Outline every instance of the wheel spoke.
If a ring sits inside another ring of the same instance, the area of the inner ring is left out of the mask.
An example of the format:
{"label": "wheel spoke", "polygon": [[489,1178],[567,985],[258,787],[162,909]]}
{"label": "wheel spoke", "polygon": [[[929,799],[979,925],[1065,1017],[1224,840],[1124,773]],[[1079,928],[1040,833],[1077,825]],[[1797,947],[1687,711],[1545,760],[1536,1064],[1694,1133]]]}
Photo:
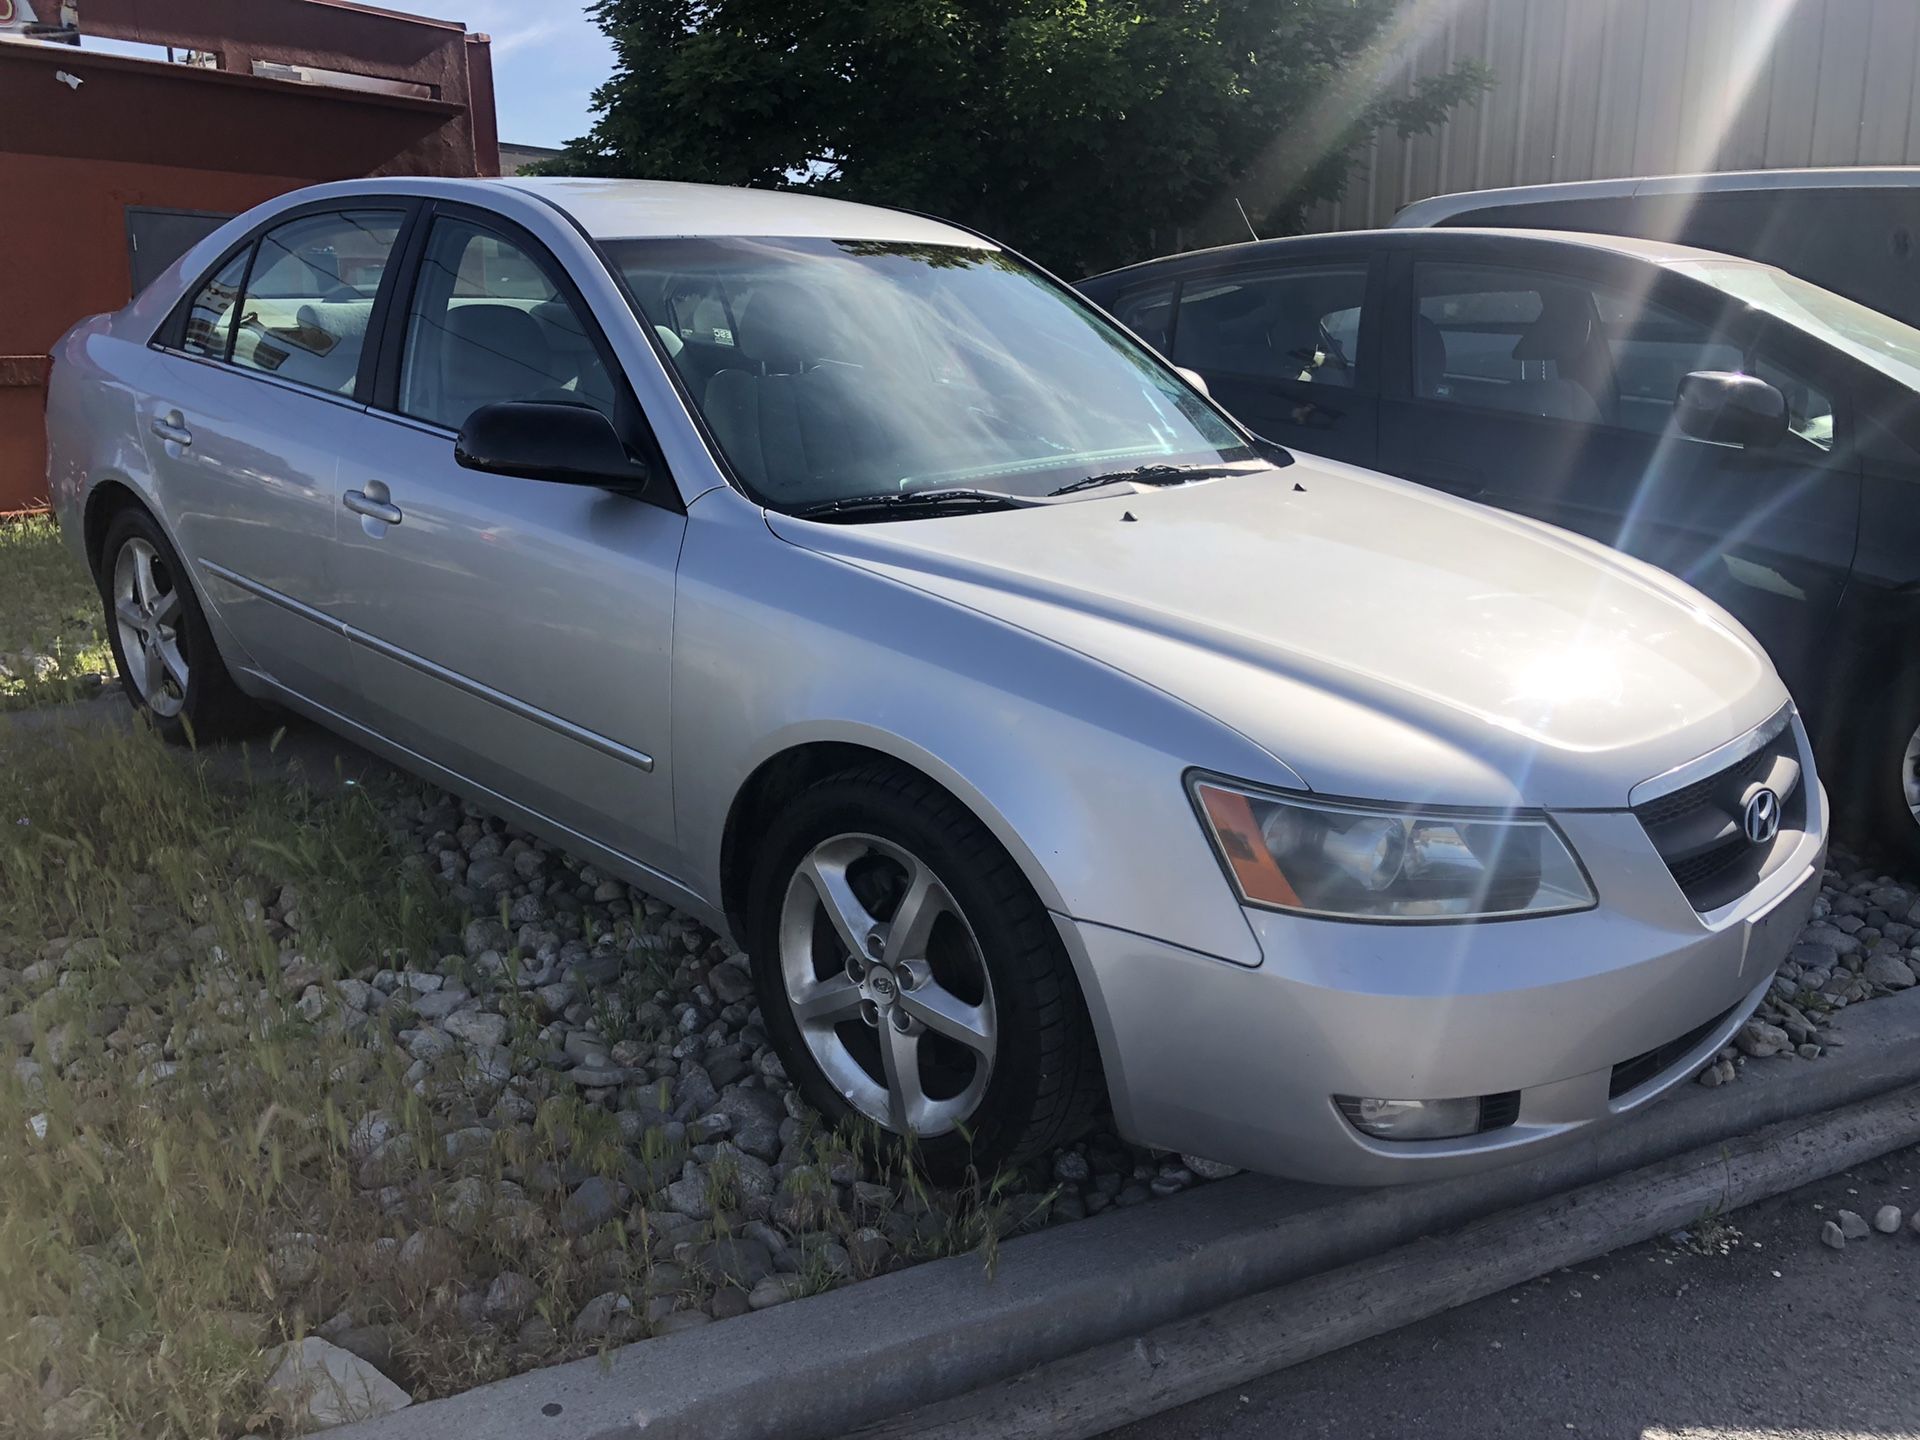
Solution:
{"label": "wheel spoke", "polygon": [[119,623],[138,632],[144,629],[147,623],[147,617],[136,601],[130,598],[122,598],[115,603],[115,614]]}
{"label": "wheel spoke", "polygon": [[841,942],[850,954],[865,960],[868,955],[868,939],[879,924],[853,893],[848,883],[845,867],[837,864],[822,864],[817,851],[803,862],[800,871],[815,891]]}
{"label": "wheel spoke", "polygon": [[154,660],[144,644],[127,647],[125,656],[134,686],[142,698],[151,701],[156,692],[158,680]]}
{"label": "wheel spoke", "polygon": [[792,999],[793,1014],[802,1027],[815,1026],[830,1026],[859,1017],[861,997],[858,987],[842,973],[821,981]]}
{"label": "wheel spoke", "polygon": [[177,643],[169,639],[158,643],[157,647],[161,661],[167,674],[178,688],[180,694],[184,697],[188,681],[188,667]]}
{"label": "wheel spoke", "polygon": [[892,1125],[903,1133],[914,1133],[919,1129],[926,1102],[919,1069],[919,1041],[918,1036],[903,1034],[893,1024],[884,1022],[880,1026],[880,1047]]}
{"label": "wheel spoke", "polygon": [[912,959],[924,958],[933,927],[940,916],[954,908],[951,898],[926,865],[916,862],[911,868],[907,889],[887,925],[884,952],[889,963],[896,964]]}
{"label": "wheel spoke", "polygon": [[902,993],[897,1003],[931,1030],[984,1056],[992,1057],[996,1046],[995,1027],[989,1013],[982,1007],[969,1004],[930,979],[917,989]]}
{"label": "wheel spoke", "polygon": [[177,619],[180,607],[179,590],[175,588],[159,598],[154,608],[153,615],[155,622],[172,626],[177,625]]}
{"label": "wheel spoke", "polygon": [[153,551],[145,545],[136,542],[133,546],[135,592],[140,606],[149,616],[153,613],[157,596],[157,586],[152,568],[154,557]]}

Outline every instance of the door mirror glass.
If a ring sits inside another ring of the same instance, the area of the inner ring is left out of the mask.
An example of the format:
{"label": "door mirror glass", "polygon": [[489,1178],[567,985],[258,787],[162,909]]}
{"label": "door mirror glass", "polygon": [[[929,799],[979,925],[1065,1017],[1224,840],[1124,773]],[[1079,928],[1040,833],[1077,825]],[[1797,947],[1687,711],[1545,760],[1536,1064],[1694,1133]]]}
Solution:
{"label": "door mirror glass", "polygon": [[1787,405],[1781,390],[1757,376],[1725,371],[1697,371],[1684,376],[1678,386],[1675,419],[1682,433],[1708,442],[1743,447],[1761,447],[1779,443],[1787,434]]}
{"label": "door mirror glass", "polygon": [[1210,395],[1209,387],[1204,377],[1196,370],[1182,366],[1176,366],[1176,371],[1195,389],[1204,395]]}
{"label": "door mirror glass", "polygon": [[567,484],[603,486],[636,492],[649,478],[645,464],[632,458],[611,421],[597,409],[577,403],[513,401],[485,404],[471,411],[455,442],[455,459],[462,467],[487,473]]}

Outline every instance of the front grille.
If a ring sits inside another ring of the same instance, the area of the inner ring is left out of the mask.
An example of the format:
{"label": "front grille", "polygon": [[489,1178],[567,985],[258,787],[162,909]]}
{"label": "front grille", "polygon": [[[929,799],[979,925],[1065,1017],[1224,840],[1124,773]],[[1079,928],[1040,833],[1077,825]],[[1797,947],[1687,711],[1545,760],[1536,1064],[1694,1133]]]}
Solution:
{"label": "front grille", "polygon": [[[1708,912],[1737,900],[1787,857],[1805,830],[1806,805],[1796,728],[1787,722],[1760,747],[1710,775],[1634,807],[1634,812],[1686,897],[1698,912]],[[1743,820],[1749,798],[1762,786],[1772,789],[1780,801],[1780,826],[1774,840],[1756,845],[1746,837]]]}
{"label": "front grille", "polygon": [[1667,1043],[1615,1065],[1612,1069],[1609,1090],[1609,1098],[1616,1099],[1648,1082],[1672,1067],[1725,1021],[1732,1013],[1731,1008],[1705,1023]]}

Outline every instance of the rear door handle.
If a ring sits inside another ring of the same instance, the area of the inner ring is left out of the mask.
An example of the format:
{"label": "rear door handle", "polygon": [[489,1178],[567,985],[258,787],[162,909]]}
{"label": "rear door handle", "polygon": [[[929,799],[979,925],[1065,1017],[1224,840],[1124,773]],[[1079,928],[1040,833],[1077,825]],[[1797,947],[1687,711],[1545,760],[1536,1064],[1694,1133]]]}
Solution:
{"label": "rear door handle", "polygon": [[190,447],[193,442],[193,433],[186,426],[179,412],[175,411],[164,417],[154,419],[151,424],[151,432],[162,441],[183,447]]}
{"label": "rear door handle", "polygon": [[360,490],[349,490],[343,494],[343,505],[352,512],[391,525],[399,525],[404,518],[401,509],[387,501],[372,497]]}

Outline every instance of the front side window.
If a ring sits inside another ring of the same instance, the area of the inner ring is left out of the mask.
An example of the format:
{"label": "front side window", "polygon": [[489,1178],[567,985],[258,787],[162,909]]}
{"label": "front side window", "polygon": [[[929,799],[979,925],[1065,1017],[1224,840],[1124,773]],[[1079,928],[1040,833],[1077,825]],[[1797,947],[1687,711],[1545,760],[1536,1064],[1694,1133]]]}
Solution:
{"label": "front side window", "polygon": [[333,394],[353,394],[375,300],[404,217],[401,212],[376,210],[318,214],[296,219],[266,232],[257,244],[231,349],[232,363]]}
{"label": "front side window", "polygon": [[1742,348],[1705,324],[1648,300],[1647,295],[1570,276],[1500,267],[1420,263],[1415,268],[1416,302],[1414,344],[1416,394],[1431,400],[1660,434],[1670,423],[1681,378],[1694,371],[1742,369]]}
{"label": "front side window", "polygon": [[1333,265],[1257,274],[1188,279],[1182,291],[1175,331],[1175,362],[1202,372],[1344,387],[1356,385],[1359,323],[1368,277],[1365,265]]}
{"label": "front side window", "polygon": [[1116,318],[1162,354],[1171,354],[1174,284],[1164,281],[1126,291],[1111,309]]}
{"label": "front side window", "polygon": [[1242,435],[1137,342],[1109,325],[1074,295],[999,250],[845,239],[714,238],[610,240],[603,245],[732,470],[755,497],[775,506],[957,486],[1032,497],[1110,472],[1145,465],[1206,465],[1257,459]]}
{"label": "front side window", "polygon": [[233,257],[196,292],[189,304],[181,348],[188,354],[219,360],[226,358],[238,307],[237,303],[251,253],[248,248]]}
{"label": "front side window", "polygon": [[585,404],[613,416],[615,387],[583,320],[539,263],[519,245],[467,221],[442,218],[434,223],[411,304],[400,385],[399,408],[406,415],[458,430],[477,407],[497,402],[536,401]]}

